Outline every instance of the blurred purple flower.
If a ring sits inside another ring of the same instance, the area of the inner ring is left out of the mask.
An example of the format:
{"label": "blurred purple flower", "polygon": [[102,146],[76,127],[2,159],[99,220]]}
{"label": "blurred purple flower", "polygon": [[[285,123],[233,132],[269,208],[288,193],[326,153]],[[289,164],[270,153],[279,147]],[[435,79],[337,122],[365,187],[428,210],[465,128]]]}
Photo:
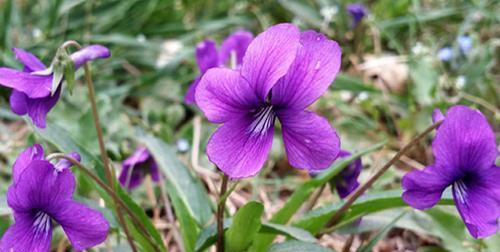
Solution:
{"label": "blurred purple flower", "polygon": [[226,65],[231,59],[231,54],[234,53],[237,66],[241,65],[246,50],[253,38],[252,32],[244,31],[236,31],[229,35],[223,42],[219,51],[217,51],[216,44],[213,40],[206,40],[198,44],[196,48],[196,60],[201,73],[191,84],[185,96],[185,102],[188,104],[195,104],[195,96],[196,88],[202,76],[208,69]]}
{"label": "blurred purple flower", "polygon": [[[22,116],[27,114],[32,120],[35,126],[39,128],[45,128],[46,124],[46,119],[47,113],[55,106],[60,96],[61,84],[52,96],[51,92],[53,75],[35,75],[30,73],[42,71],[46,69],[45,65],[35,56],[28,52],[18,48],[14,48],[13,51],[15,53],[17,60],[21,62],[24,66],[23,71],[9,68],[0,68],[0,85],[13,89],[10,99],[10,103],[12,111],[17,114]],[[76,69],[88,61],[100,58],[106,58],[110,56],[109,50],[101,45],[90,45],[74,53],[70,56],[74,63]]]}
{"label": "blurred purple flower", "polygon": [[[474,110],[464,106],[457,105],[450,108],[436,134],[432,147],[436,163],[428,166],[423,170],[415,170],[405,175],[402,180],[403,194],[403,200],[411,206],[417,209],[427,209],[438,203],[444,190],[451,185],[455,204],[463,220],[471,235],[475,238],[483,238],[495,234],[498,229],[498,220],[500,216],[500,168],[494,164],[498,154],[495,141],[495,135],[487,120],[478,110]],[[436,111],[435,119],[442,118]]]}
{"label": "blurred purple flower", "polygon": [[[357,159],[352,162],[346,167],[337,175],[332,179],[332,185],[334,185],[341,199],[347,198],[346,197],[355,190],[356,190],[359,185],[358,178],[361,172],[362,164],[361,159]],[[346,158],[352,155],[351,153],[344,150],[341,150],[339,153],[338,158]]]}
{"label": "blurred purple flower", "polygon": [[210,122],[222,124],[211,137],[207,146],[207,155],[229,178],[242,178],[255,175],[262,167],[269,153],[272,143],[276,117],[281,123],[284,143],[289,162],[292,166],[300,169],[319,170],[329,167],[336,158],[339,152],[340,141],[336,133],[327,120],[305,109],[322,95],[333,81],[340,68],[341,50],[337,43],[314,31],[306,31],[301,34],[297,27],[291,24],[279,24],[269,28],[254,39],[249,46],[239,69],[213,68],[207,71],[203,76],[196,91],[196,102]]}
{"label": "blurred purple flower", "polygon": [[439,121],[444,120],[444,118],[445,118],[440,109],[434,109],[432,113],[432,121],[433,123],[437,123]]}
{"label": "blurred purple flower", "polygon": [[441,61],[446,62],[450,61],[454,56],[453,49],[449,47],[443,47],[445,48],[441,48],[438,52],[438,57]]}
{"label": "blurred purple flower", "polygon": [[467,36],[463,35],[465,36],[460,36],[457,38],[457,42],[459,46],[460,50],[464,55],[468,55],[472,48],[473,44],[472,44],[473,42],[471,37]]}
{"label": "blurred purple flower", "polygon": [[140,185],[145,175],[149,173],[151,177],[154,182],[158,182],[160,179],[160,175],[157,164],[149,152],[146,147],[139,147],[132,155],[123,161],[122,165],[122,169],[119,176],[119,180],[121,185],[130,190],[135,188]]}
{"label": "blurred purple flower", "polygon": [[[7,194],[7,201],[9,206],[13,211],[15,222],[5,233],[0,241],[0,251],[25,251],[42,252],[50,250],[54,222],[60,224],[71,244],[75,250],[80,251],[94,246],[101,243],[106,239],[110,225],[100,212],[89,208],[71,198],[75,189],[75,179],[70,169],[61,162],[57,168],[44,158],[43,148],[38,144],[24,150],[18,157],[13,167],[13,183],[9,188]],[[73,153],[73,158],[80,158],[77,154]]]}
{"label": "blurred purple flower", "polygon": [[346,8],[347,12],[351,15],[352,19],[352,26],[353,28],[357,26],[361,21],[368,13],[367,9],[361,4],[353,3],[355,4],[348,4]]}

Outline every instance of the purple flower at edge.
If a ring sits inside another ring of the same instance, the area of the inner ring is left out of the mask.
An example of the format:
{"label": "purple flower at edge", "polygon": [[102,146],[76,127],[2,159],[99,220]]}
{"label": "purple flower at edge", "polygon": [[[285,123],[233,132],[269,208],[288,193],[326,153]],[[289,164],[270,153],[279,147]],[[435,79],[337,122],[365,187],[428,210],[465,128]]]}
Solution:
{"label": "purple flower at edge", "polygon": [[356,4],[348,4],[346,8],[347,12],[351,15],[352,19],[352,26],[353,28],[357,26],[361,21],[368,13],[368,12],[364,6],[364,5],[354,3]]}
{"label": "purple flower at edge", "polygon": [[[362,169],[362,164],[361,159],[356,159],[347,166],[337,175],[333,178],[332,183],[335,187],[338,193],[340,198],[343,199],[347,197],[351,193],[358,188],[359,184],[358,179]],[[341,150],[339,153],[338,158],[346,158],[352,155],[351,153],[344,150]]]}
{"label": "purple flower at edge", "polygon": [[[36,144],[20,153],[13,166],[13,183],[9,188],[7,194],[7,201],[9,206],[13,211],[15,222],[4,234],[0,241],[0,251],[23,251],[44,252],[50,250],[53,229],[55,223],[60,224],[74,249],[80,251],[94,246],[103,242],[107,236],[110,225],[101,213],[86,206],[76,201],[72,198],[75,188],[75,179],[70,169],[71,164],[61,161],[55,165],[44,159],[44,151],[41,145]],[[80,157],[77,153],[72,153],[71,156],[79,161]]]}
{"label": "purple flower at edge", "polygon": [[[27,114],[32,120],[35,126],[39,128],[45,128],[46,124],[46,117],[48,113],[55,105],[60,97],[61,89],[61,84],[52,96],[51,92],[53,75],[35,75],[30,73],[46,70],[46,66],[34,55],[22,49],[17,48],[13,48],[16,59],[24,65],[23,71],[9,68],[0,68],[0,85],[13,89],[10,98],[10,105],[13,112],[21,116]],[[110,52],[106,47],[99,45],[90,45],[74,53],[70,56],[74,63],[76,70],[87,61],[94,60],[100,58],[106,58],[110,56]]]}
{"label": "purple flower at edge", "polygon": [[328,88],[333,81],[340,68],[341,50],[337,43],[314,31],[300,32],[297,27],[291,24],[279,24],[269,28],[254,39],[249,46],[239,69],[213,68],[207,71],[203,76],[196,91],[196,102],[210,122],[222,124],[210,138],[206,149],[209,159],[231,178],[242,178],[255,175],[262,167],[267,158],[272,144],[275,120],[280,120],[284,143],[289,162],[294,168],[313,170],[321,170],[329,167],[336,158],[340,149],[340,141],[335,131],[326,119],[308,111],[307,107],[317,100]]}
{"label": "purple flower at edge", "polygon": [[253,38],[252,32],[244,31],[236,31],[229,35],[223,42],[218,52],[214,41],[210,40],[206,40],[198,44],[196,48],[196,60],[201,74],[191,83],[185,96],[185,102],[188,104],[195,104],[195,91],[202,76],[208,69],[225,65],[231,60],[231,54],[234,53],[236,57],[236,62],[237,66],[241,65],[246,50]]}
{"label": "purple flower at edge", "polygon": [[[428,209],[438,203],[444,190],[451,185],[455,204],[470,234],[475,238],[483,238],[495,234],[498,229],[498,220],[500,216],[500,168],[494,164],[498,154],[495,141],[495,135],[486,118],[477,110],[471,109],[465,106],[458,105],[450,108],[445,116],[443,122],[438,129],[432,144],[433,153],[435,158],[434,164],[428,166],[423,170],[415,170],[405,175],[402,181],[403,193],[402,197],[405,202],[416,209]],[[433,116],[436,120],[443,117],[436,111]]]}
{"label": "purple flower at edge", "polygon": [[140,185],[143,179],[145,174],[149,173],[151,177],[154,182],[159,182],[160,178],[160,175],[157,164],[149,152],[146,147],[139,147],[132,155],[123,161],[122,165],[122,169],[119,176],[119,181],[122,186],[130,190],[135,188]]}

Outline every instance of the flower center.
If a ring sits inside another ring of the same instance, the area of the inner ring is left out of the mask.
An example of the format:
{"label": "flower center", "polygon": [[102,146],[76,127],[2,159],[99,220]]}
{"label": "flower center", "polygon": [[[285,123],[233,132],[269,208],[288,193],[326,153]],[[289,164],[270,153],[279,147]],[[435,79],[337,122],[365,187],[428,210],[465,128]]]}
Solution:
{"label": "flower center", "polygon": [[35,233],[36,236],[40,235],[44,235],[44,236],[48,235],[51,227],[51,218],[49,215],[42,211],[38,211],[35,215],[33,225]]}
{"label": "flower center", "polygon": [[268,105],[261,108],[259,108],[253,116],[253,120],[250,126],[249,131],[252,133],[262,135],[266,134],[268,130],[272,127],[273,127],[275,119],[276,116],[272,105]]}
{"label": "flower center", "polygon": [[454,187],[458,200],[463,204],[465,204],[467,196],[467,187],[463,180],[459,180],[454,183]]}

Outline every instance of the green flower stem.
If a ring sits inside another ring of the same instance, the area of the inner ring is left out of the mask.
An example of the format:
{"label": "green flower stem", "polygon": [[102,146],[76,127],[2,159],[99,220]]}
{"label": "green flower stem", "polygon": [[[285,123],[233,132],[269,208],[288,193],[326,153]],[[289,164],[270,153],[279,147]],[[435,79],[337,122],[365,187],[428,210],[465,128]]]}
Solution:
{"label": "green flower stem", "polygon": [[217,252],[224,252],[224,232],[223,223],[225,206],[226,200],[229,195],[227,193],[226,195],[228,184],[228,177],[224,174],[222,174],[222,182],[220,192],[220,196],[218,204],[216,219],[217,223],[217,242],[216,244]]}
{"label": "green flower stem", "polygon": [[[113,192],[116,192],[116,185],[114,173],[110,166],[109,160],[104,143],[104,139],[97,108],[96,101],[95,92],[93,82],[90,74],[90,70],[88,66],[88,63],[84,63],[84,77],[88,88],[89,96],[89,100],[91,105],[92,113],[97,134],[98,142],[102,160],[104,165],[106,178],[108,182],[111,186]],[[121,209],[117,206],[118,204],[115,200],[115,209],[120,223],[126,235],[128,241],[133,251],[136,252],[137,250],[129,231]],[[65,49],[71,46],[81,49],[81,45],[77,42],[72,40],[64,43],[62,47]]]}

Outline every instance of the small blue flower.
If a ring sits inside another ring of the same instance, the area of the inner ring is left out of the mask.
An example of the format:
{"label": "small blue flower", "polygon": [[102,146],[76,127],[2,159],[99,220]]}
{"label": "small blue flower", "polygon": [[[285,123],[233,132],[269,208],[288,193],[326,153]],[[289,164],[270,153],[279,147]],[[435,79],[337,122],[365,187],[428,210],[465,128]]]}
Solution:
{"label": "small blue flower", "polygon": [[464,55],[469,55],[467,54],[471,51],[473,42],[471,37],[464,35],[463,36],[459,36],[457,39],[457,42],[459,46],[460,50]]}
{"label": "small blue flower", "polygon": [[190,147],[190,145],[187,139],[181,138],[183,139],[178,139],[176,142],[177,149],[178,151],[183,153],[188,151]]}
{"label": "small blue flower", "polygon": [[442,61],[447,62],[451,60],[454,57],[452,48],[448,47],[443,47],[445,48],[441,48],[438,52],[438,58]]}

